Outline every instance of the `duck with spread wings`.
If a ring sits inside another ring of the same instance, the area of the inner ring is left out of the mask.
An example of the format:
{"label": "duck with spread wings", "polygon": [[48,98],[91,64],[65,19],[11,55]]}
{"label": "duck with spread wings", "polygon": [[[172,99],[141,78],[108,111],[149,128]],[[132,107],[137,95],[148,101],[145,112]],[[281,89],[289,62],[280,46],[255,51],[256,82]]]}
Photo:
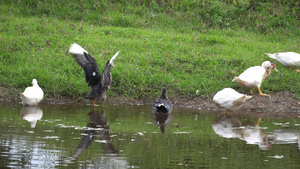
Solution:
{"label": "duck with spread wings", "polygon": [[112,83],[112,76],[110,72],[110,68],[114,67],[113,63],[119,53],[118,51],[108,62],[107,60],[106,66],[101,75],[96,61],[88,52],[79,45],[75,43],[71,45],[69,49],[69,53],[72,54],[78,64],[84,69],[86,81],[91,88],[90,92],[89,93],[86,97],[87,98],[93,100],[94,107],[95,105],[96,107],[95,101],[98,100],[102,101],[102,105],[104,104],[103,103],[106,99],[106,95]]}

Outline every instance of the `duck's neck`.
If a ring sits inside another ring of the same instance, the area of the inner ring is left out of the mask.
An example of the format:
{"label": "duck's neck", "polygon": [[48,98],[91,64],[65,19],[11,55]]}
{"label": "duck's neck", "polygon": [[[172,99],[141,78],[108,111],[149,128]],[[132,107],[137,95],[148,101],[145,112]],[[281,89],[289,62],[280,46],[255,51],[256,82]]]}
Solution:
{"label": "duck's neck", "polygon": [[271,68],[267,68],[266,71],[266,72],[269,76],[271,73]]}
{"label": "duck's neck", "polygon": [[265,68],[266,70],[263,76],[262,81],[264,81],[271,73],[271,68]]}
{"label": "duck's neck", "polygon": [[163,89],[162,92],[161,97],[162,99],[166,99],[167,97],[167,93],[166,89]]}

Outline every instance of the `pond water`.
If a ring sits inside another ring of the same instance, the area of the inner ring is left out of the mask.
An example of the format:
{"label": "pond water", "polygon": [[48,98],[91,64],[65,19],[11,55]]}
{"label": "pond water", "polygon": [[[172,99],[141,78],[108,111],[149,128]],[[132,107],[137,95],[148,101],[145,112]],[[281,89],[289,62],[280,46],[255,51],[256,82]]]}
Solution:
{"label": "pond water", "polygon": [[300,168],[300,162],[300,119],[262,119],[257,126],[258,118],[253,118],[230,115],[226,116],[219,112],[204,112],[196,109],[174,108],[170,115],[153,116],[151,110],[151,105],[105,104],[107,105],[94,108],[91,106],[82,104],[72,105],[41,105],[37,107],[23,107],[18,103],[0,103],[0,168],[63,168],[67,167],[78,168]]}

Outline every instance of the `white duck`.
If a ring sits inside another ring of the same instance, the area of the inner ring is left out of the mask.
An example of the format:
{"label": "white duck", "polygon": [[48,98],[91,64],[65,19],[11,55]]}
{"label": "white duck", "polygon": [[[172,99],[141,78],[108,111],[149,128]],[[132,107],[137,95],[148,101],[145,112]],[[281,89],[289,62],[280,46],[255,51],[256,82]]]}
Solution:
{"label": "white duck", "polygon": [[36,79],[34,79],[32,81],[32,85],[34,86],[30,87],[27,87],[23,93],[20,93],[22,101],[21,103],[24,105],[38,105],[39,102],[43,99],[44,93],[43,91],[39,86]]}
{"label": "white duck", "polygon": [[229,111],[233,111],[237,109],[248,99],[252,98],[252,96],[250,96],[236,92],[234,89],[230,88],[224,88],[224,89],[216,93],[213,98],[213,101],[218,107],[223,108],[227,111],[225,111],[225,116],[228,112]]}
{"label": "white duck", "polygon": [[300,72],[300,70],[297,69],[297,67],[300,67],[300,54],[293,52],[284,52],[282,53],[273,53],[275,54],[266,53],[269,57],[276,60],[282,64],[283,65],[287,67],[289,67],[294,68],[296,72]]}
{"label": "white duck", "polygon": [[252,90],[253,89],[257,87],[259,91],[259,95],[266,96],[270,96],[262,93],[260,87],[262,83],[271,73],[271,69],[273,69],[278,72],[277,68],[276,70],[276,66],[273,62],[269,61],[266,61],[262,63],[262,66],[254,66],[247,69],[241,74],[237,77],[234,77],[234,79],[232,81],[236,82],[242,86],[247,88],[250,89],[250,92],[253,93]]}

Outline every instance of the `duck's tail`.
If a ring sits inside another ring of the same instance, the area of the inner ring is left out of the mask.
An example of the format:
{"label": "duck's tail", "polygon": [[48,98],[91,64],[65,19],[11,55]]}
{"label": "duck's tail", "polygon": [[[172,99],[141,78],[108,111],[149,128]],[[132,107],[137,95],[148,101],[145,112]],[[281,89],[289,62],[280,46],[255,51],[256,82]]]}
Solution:
{"label": "duck's tail", "polygon": [[239,77],[235,76],[232,81],[235,82],[236,82],[240,81]]}
{"label": "duck's tail", "polygon": [[264,53],[267,54],[270,58],[275,59],[276,57],[276,53],[274,54],[268,53]]}
{"label": "duck's tail", "polygon": [[243,96],[238,99],[233,101],[234,104],[237,105],[241,106],[245,101],[252,98],[252,96],[245,95]]}
{"label": "duck's tail", "polygon": [[24,94],[20,92],[20,97],[22,101],[21,104],[26,105],[27,105],[28,100],[24,95]]}
{"label": "duck's tail", "polygon": [[247,100],[252,98],[254,96],[245,95],[245,99]]}

